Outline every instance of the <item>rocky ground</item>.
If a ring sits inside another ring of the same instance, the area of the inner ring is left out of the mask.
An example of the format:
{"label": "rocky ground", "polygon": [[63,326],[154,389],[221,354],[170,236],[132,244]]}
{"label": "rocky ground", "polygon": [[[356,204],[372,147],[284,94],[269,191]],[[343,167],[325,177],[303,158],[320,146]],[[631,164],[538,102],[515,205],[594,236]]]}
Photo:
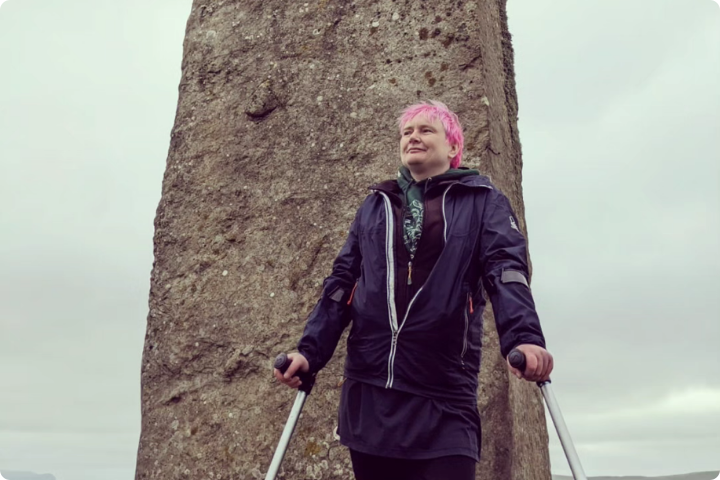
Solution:
{"label": "rocky ground", "polygon": [[[588,480],[715,480],[719,478],[719,474],[716,470],[709,472],[699,472],[677,475],[652,477],[636,476],[616,476],[612,477],[610,476],[588,477]],[[557,475],[553,475],[553,480],[573,480],[572,476]]]}

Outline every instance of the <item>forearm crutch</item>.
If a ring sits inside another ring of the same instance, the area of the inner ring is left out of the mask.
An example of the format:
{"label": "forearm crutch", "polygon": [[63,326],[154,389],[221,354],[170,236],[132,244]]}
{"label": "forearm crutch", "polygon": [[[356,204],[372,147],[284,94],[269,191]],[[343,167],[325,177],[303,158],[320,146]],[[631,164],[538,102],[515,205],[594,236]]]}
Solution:
{"label": "forearm crutch", "polygon": [[[574,479],[577,480],[587,480],[573,443],[550,384],[550,380],[543,382],[536,382],[540,388],[558,434],[561,444],[566,456]],[[526,360],[525,355],[520,351],[514,348],[508,356],[508,360],[511,366],[523,372],[526,366]]]}
{"label": "forearm crutch", "polygon": [[[297,423],[304,404],[314,385],[315,377],[298,371],[298,375],[302,383],[298,390],[297,395],[284,429],[265,478],[265,480],[275,480],[289,443]],[[285,353],[281,353],[276,359],[274,363],[274,368],[278,369],[281,373],[285,373],[291,362]]]}

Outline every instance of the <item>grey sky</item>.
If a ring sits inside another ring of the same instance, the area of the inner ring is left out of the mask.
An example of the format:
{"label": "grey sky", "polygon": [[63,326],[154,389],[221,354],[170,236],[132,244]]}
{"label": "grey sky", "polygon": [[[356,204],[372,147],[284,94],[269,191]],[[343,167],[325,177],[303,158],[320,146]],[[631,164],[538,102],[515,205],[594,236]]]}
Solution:
{"label": "grey sky", "polygon": [[[555,363],[554,388],[588,475],[656,475],[720,469],[720,355],[716,344],[720,335],[720,153],[720,7],[710,0],[607,0],[598,3],[569,0],[509,0],[508,10],[515,51],[524,165],[524,191],[534,272],[533,289]],[[9,0],[0,7],[0,272],[0,470],[28,470],[53,473],[59,480],[125,480],[133,476],[140,422],[139,377],[152,255],[153,223],[175,111],[185,25],[191,1]],[[570,473],[550,423],[553,471]]]}

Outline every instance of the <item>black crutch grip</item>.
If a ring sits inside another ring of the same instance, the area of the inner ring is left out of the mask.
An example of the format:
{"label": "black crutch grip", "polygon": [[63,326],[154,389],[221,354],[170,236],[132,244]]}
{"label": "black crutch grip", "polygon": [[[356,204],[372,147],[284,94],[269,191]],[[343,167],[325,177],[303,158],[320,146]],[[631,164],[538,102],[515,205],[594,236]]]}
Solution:
{"label": "black crutch grip", "polygon": [[508,360],[511,366],[519,370],[524,373],[526,366],[526,359],[524,354],[520,351],[516,349],[513,349],[508,356]]}
{"label": "black crutch grip", "polygon": [[[309,395],[315,383],[315,375],[304,372],[296,372],[296,376],[299,377],[302,383],[299,389]],[[285,353],[280,353],[276,358],[274,362],[274,367],[282,373],[284,374],[292,362]]]}
{"label": "black crutch grip", "polygon": [[[514,348],[508,355],[508,361],[511,366],[519,370],[524,374],[527,364],[525,354],[520,351]],[[551,382],[549,380],[545,382],[536,382],[539,387],[541,387],[545,384]]]}

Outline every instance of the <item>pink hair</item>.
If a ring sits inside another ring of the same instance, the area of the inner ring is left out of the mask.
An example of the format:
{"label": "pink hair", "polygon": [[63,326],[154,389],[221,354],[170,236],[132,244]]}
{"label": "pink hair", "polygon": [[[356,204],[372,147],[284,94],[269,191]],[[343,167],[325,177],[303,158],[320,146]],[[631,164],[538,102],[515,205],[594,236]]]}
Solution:
{"label": "pink hair", "polygon": [[451,145],[457,145],[458,149],[458,153],[451,159],[450,168],[458,168],[461,164],[463,152],[464,141],[464,137],[461,124],[457,115],[441,102],[432,100],[429,102],[423,102],[415,104],[405,108],[398,120],[399,127],[402,135],[403,127],[410,121],[417,116],[423,114],[427,116],[430,121],[440,120],[444,128],[447,141]]}

